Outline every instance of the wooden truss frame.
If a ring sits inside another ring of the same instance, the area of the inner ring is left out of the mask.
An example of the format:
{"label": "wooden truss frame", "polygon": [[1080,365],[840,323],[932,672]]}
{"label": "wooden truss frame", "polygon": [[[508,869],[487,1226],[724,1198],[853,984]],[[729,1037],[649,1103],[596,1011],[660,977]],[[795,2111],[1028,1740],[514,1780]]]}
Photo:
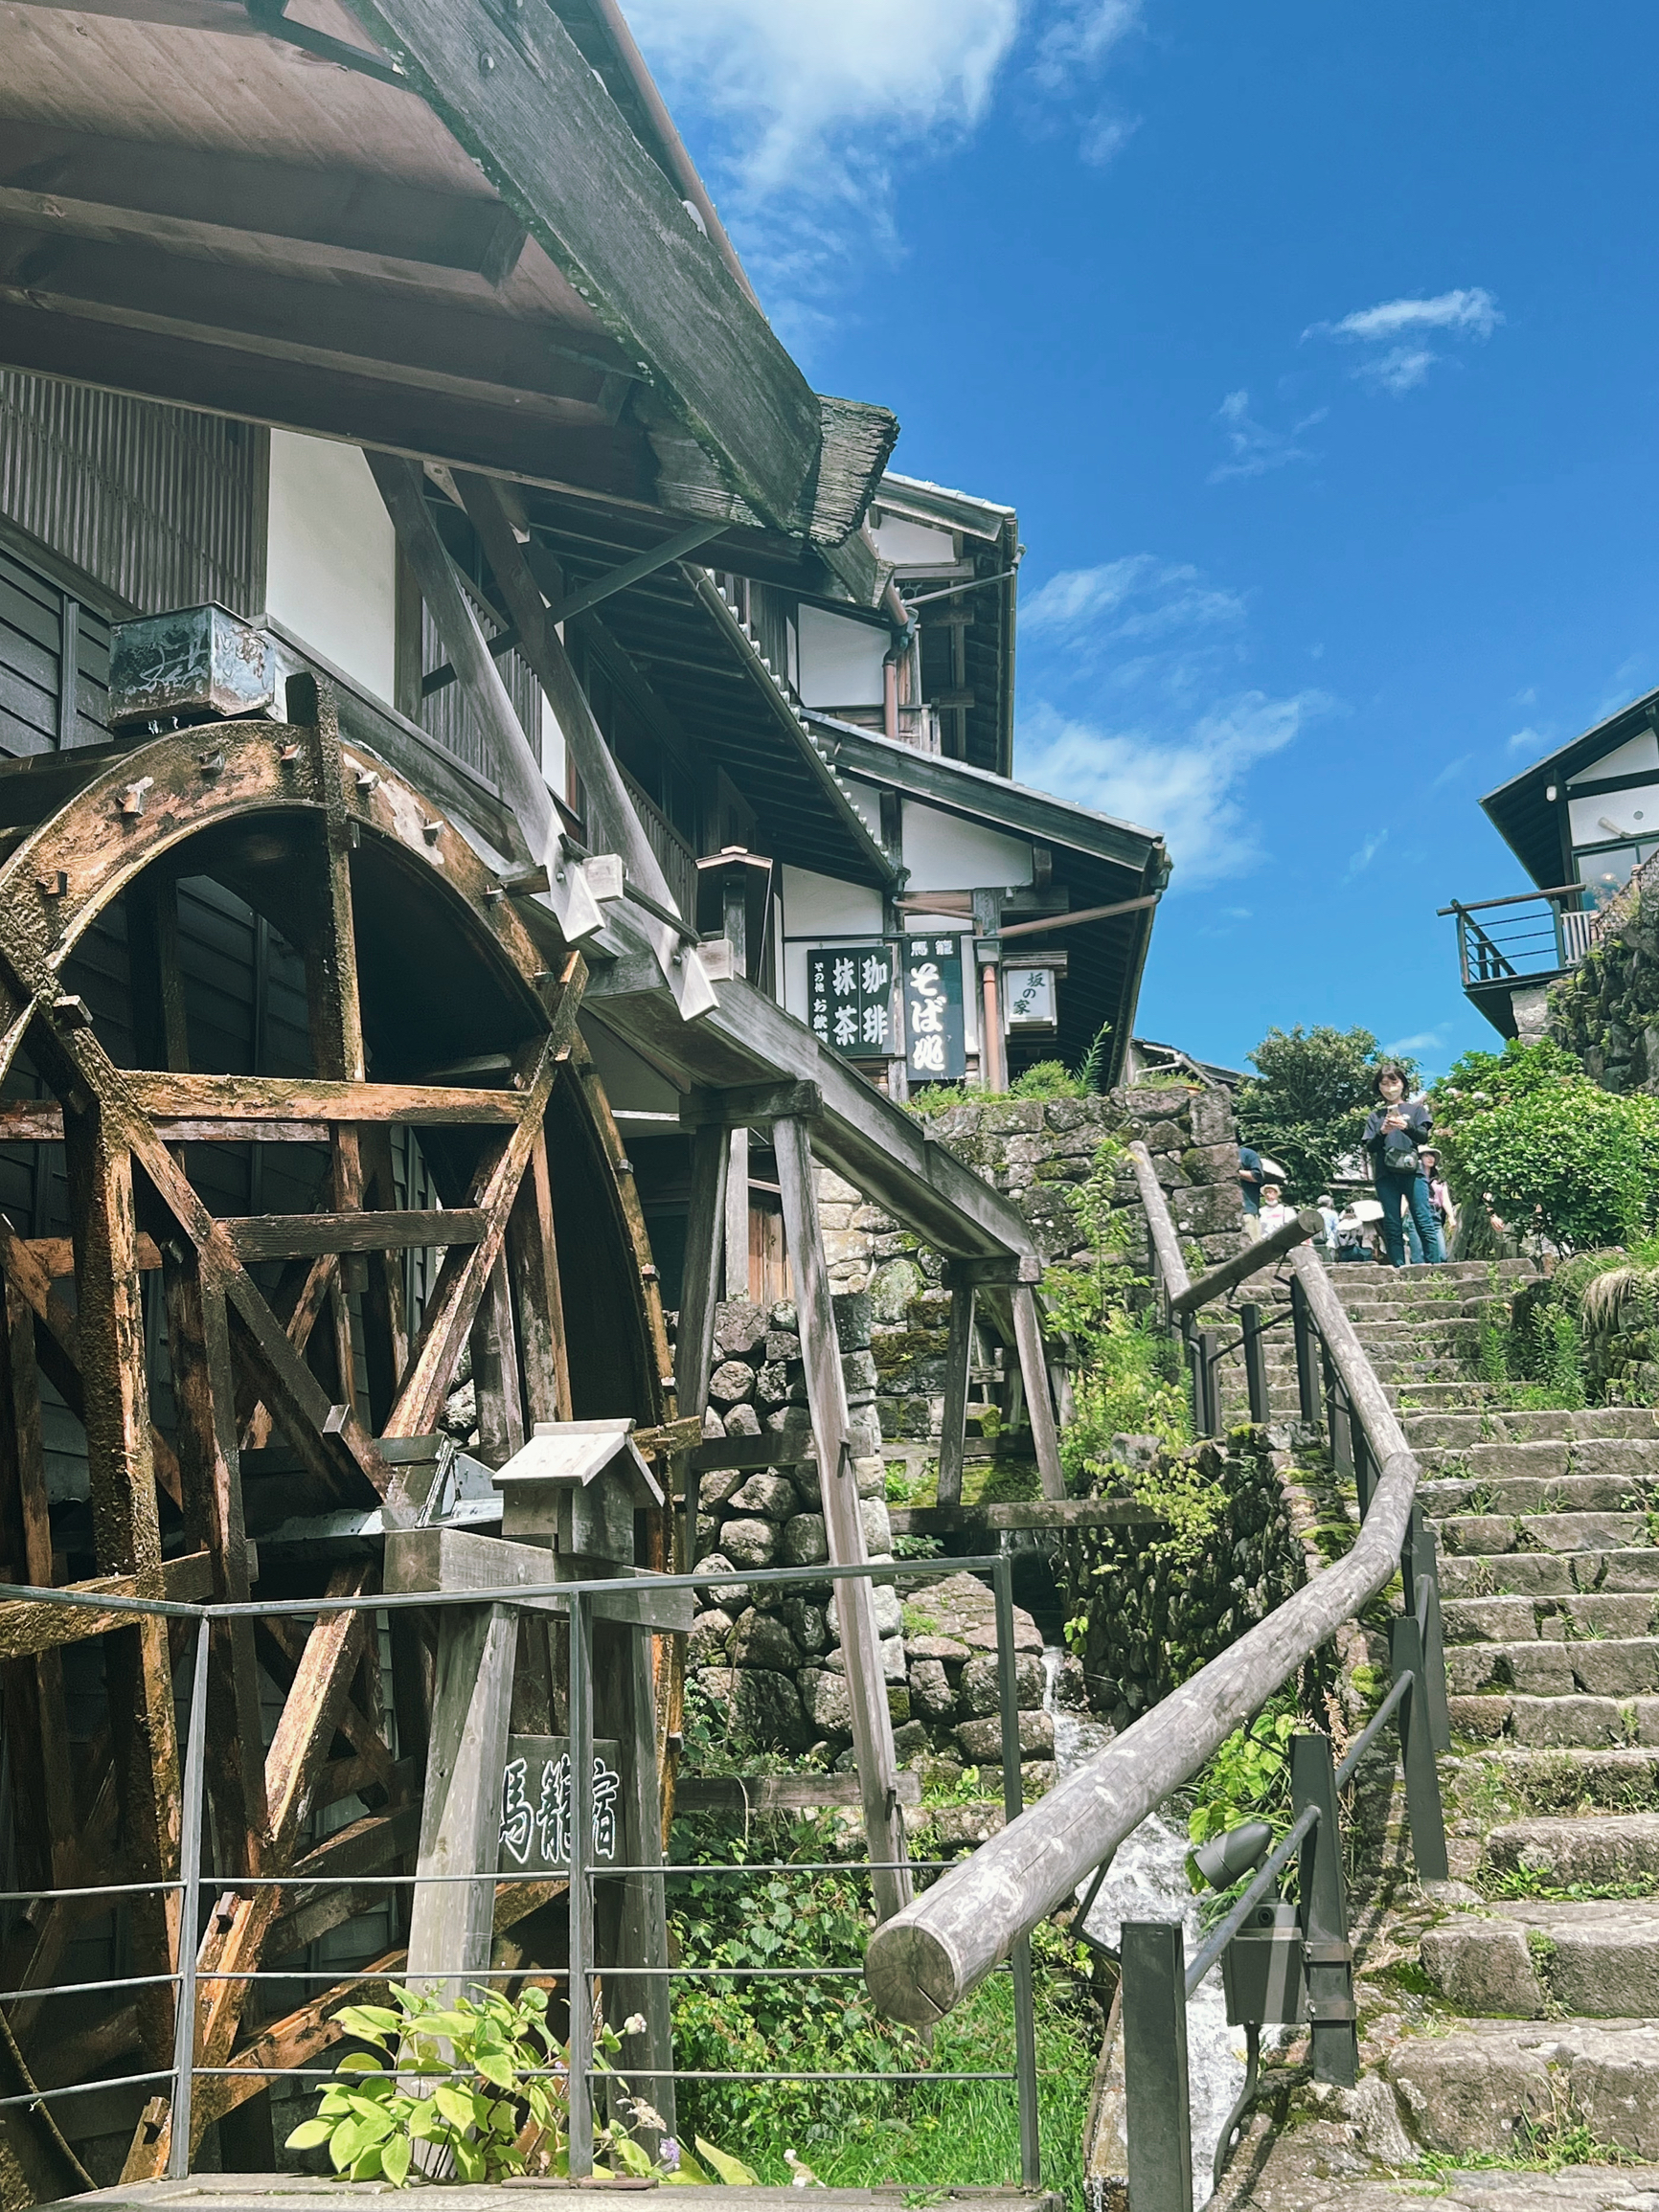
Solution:
{"label": "wooden truss frame", "polygon": [[[64,1143],[72,1222],[69,1241],[21,1237],[0,1219],[0,1545],[14,1583],[56,1583],[41,1434],[42,1374],[85,1427],[98,1577],[81,1591],[239,1602],[250,1594],[239,1454],[279,1430],[324,1504],[373,1506],[398,1479],[393,1440],[430,1435],[470,1343],[484,1457],[512,1451],[534,1422],[573,1417],[545,1117],[560,1085],[584,1121],[633,1314],[635,1419],[649,1433],[674,1412],[660,1298],[630,1167],[576,1026],[586,972],[576,952],[542,956],[505,886],[425,794],[340,734],[328,691],[303,677],[288,686],[288,721],[233,720],[89,753],[75,795],[16,841],[0,869],[0,1084],[23,1050],[52,1095],[0,1099],[0,1142]],[[222,1872],[343,1879],[412,1865],[431,1690],[429,1643],[414,1614],[395,1615],[392,1685],[398,1758],[386,1719],[371,1613],[226,1625],[212,1647],[208,1786]],[[181,1625],[17,1599],[0,1604],[0,1686],[29,1886],[175,1881],[180,1867],[180,1776],[173,1704]],[[267,816],[297,855],[282,929],[305,959],[314,1075],[301,1080],[198,1073],[190,1070],[174,903],[179,849],[204,829]],[[519,1011],[508,1088],[369,1081],[358,984],[351,856],[373,840],[416,871]],[[336,2035],[329,2016],[363,1976],[243,2032],[246,1985],[228,1976],[307,1943],[364,1908],[364,1893],[252,1886],[222,1893],[200,1932],[196,2065],[246,2069],[200,2082],[192,2136],[270,2086],[259,2068],[302,2064]],[[163,1980],[88,2033],[46,2043],[40,1998],[12,2002],[0,2036],[0,2067],[26,2088],[89,2077],[137,2047],[149,2067],[171,2063],[172,1997]],[[327,1143],[330,1166],[318,1212],[216,1219],[185,1172],[186,1144],[248,1140]],[[80,938],[117,898],[125,898],[142,1071],[116,1066],[64,973]],[[397,1208],[389,1132],[395,1126],[484,1133],[470,1185],[440,1213]],[[102,1636],[109,1727],[84,1776],[70,1773],[62,1649]],[[66,1895],[24,1920],[1,1967],[9,1989],[46,1989],[74,1930],[107,1906]],[[48,2110],[11,2110],[6,2134],[37,2195],[89,2185]],[[174,1973],[182,1940],[175,1889],[139,1899],[131,1916],[134,1973]],[[152,1422],[141,1276],[159,1271],[177,1419],[170,1438]],[[168,2100],[155,2098],[134,2135],[125,2178],[161,2175],[169,2154]],[[403,1309],[401,1253],[413,1246],[444,1250],[418,1330]],[[370,1816],[307,1849],[307,1814],[364,1792]],[[496,1926],[512,1924],[563,1888],[544,1881],[501,1891]],[[378,1565],[360,1558],[332,1569],[328,1595],[372,1593]],[[286,1693],[272,1740],[261,1727],[260,1671]],[[27,819],[28,766],[0,772],[0,793]],[[163,1557],[163,1497],[183,1516],[183,1555]],[[347,1283],[369,1254],[355,1340]],[[361,1358],[384,1412],[375,1422],[355,1380]],[[251,1268],[286,1261],[279,1292],[261,1287]],[[75,1311],[55,1285],[73,1264]]]}

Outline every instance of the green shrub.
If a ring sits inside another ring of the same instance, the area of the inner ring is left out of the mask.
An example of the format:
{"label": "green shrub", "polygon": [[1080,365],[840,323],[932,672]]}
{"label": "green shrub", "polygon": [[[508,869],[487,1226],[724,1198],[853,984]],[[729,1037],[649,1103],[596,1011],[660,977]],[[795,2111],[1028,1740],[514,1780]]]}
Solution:
{"label": "green shrub", "polygon": [[1439,1143],[1454,1188],[1464,1204],[1490,1204],[1512,1230],[1539,1232],[1564,1252],[1627,1242],[1652,1225],[1659,1207],[1659,1100],[1646,1095],[1614,1095],[1598,1089],[1561,1048],[1546,1041],[1529,1046],[1512,1041],[1501,1054],[1470,1053],[1460,1060],[1433,1095]]}

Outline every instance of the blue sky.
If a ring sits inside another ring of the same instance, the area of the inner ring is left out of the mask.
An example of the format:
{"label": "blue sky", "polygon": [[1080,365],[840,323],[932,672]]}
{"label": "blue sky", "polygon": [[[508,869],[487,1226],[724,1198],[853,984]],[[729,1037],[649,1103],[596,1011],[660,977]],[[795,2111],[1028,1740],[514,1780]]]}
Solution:
{"label": "blue sky", "polygon": [[1444,903],[1524,889],[1523,872],[1478,811],[1478,795],[1659,680],[1659,337],[1650,91],[1659,80],[1659,11],[1623,1],[1363,9],[1295,0],[1254,9],[1193,0],[624,0],[776,325],[819,388],[891,404],[904,425],[896,466],[1018,507],[1024,542],[1016,774],[1165,832],[1176,863],[1142,995],[1141,1029],[1236,1064],[1272,1023],[1360,1023],[1437,1068],[1492,1035],[1461,997]]}

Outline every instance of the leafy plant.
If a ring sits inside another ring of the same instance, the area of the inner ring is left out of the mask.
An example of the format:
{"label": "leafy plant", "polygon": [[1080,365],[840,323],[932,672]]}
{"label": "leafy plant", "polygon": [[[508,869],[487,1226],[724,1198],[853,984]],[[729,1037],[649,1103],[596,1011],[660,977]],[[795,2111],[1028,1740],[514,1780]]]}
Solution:
{"label": "leafy plant", "polygon": [[[390,1983],[394,2004],[344,2006],[333,2018],[349,2036],[379,2051],[350,2050],[335,2066],[336,2081],[322,2093],[317,2115],[289,2133],[287,2149],[328,2148],[334,2169],[354,2180],[383,2180],[402,2188],[416,2170],[429,2178],[490,2184],[527,2172],[533,2159],[539,2172],[569,2175],[564,2124],[568,2053],[547,2026],[547,1992],[531,1985],[515,2000],[493,1989],[453,1999]],[[686,2185],[709,2185],[710,2175],[686,2149],[665,2136],[662,2157],[654,2160],[627,2133],[602,2128],[595,2144],[614,2165],[596,2164],[595,2174],[607,2178],[613,2171]],[[613,2076],[613,2108],[633,2124],[662,2129],[661,2117],[643,2100],[630,2097],[609,2063],[622,2047],[620,2035],[606,2024],[600,2029],[595,2055],[601,2070]],[[755,2184],[752,2170],[698,2136],[697,2148],[716,2176],[729,2185]],[[642,2033],[646,2022],[637,2017],[625,2024],[625,2033]]]}
{"label": "leafy plant", "polygon": [[1563,1251],[1581,1252],[1600,1245],[1625,1244],[1652,1227],[1659,1208],[1659,1100],[1644,1094],[1615,1095],[1599,1089],[1563,1049],[1547,1040],[1528,1045],[1512,1040],[1500,1054],[1466,1053],[1433,1094],[1438,1134],[1452,1185],[1466,1203],[1488,1203],[1515,1233],[1539,1233]]}
{"label": "leafy plant", "polygon": [[1275,1703],[1221,1744],[1194,1780],[1198,1797],[1189,1817],[1189,1838],[1194,1848],[1250,1819],[1266,1818],[1278,1833],[1286,1825],[1290,1739],[1303,1725],[1296,1711]]}

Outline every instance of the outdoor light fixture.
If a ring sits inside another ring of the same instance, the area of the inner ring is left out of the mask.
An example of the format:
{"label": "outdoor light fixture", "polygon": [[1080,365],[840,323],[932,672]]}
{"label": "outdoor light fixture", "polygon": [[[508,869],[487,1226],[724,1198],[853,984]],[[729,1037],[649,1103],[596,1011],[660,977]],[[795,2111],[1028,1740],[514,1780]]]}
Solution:
{"label": "outdoor light fixture", "polygon": [[1273,1843],[1271,1827],[1263,1821],[1250,1821],[1218,1835],[1193,1851],[1193,1862],[1210,1887],[1221,1892],[1261,1866]]}

